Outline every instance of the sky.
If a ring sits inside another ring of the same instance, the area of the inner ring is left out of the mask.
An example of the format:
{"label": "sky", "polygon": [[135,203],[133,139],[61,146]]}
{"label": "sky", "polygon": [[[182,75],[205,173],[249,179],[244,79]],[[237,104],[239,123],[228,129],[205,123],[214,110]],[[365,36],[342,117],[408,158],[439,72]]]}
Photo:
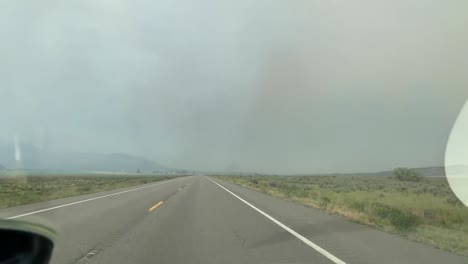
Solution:
{"label": "sky", "polygon": [[66,152],[126,153],[146,157],[166,166],[195,170],[276,173],[320,173],[377,171],[401,167],[439,166],[444,164],[444,153],[451,129],[468,96],[468,34],[467,1],[398,0],[394,1],[365,0],[359,1],[332,0],[256,1],[181,1],[106,0],[44,1],[1,1],[0,9],[0,144],[12,143],[15,137],[35,145],[45,151]]}

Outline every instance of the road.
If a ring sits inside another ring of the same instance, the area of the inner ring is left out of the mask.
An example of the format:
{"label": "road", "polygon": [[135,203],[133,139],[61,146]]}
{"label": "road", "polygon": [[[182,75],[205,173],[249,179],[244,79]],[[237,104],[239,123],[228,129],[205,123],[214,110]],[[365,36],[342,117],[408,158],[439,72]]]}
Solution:
{"label": "road", "polygon": [[468,258],[459,256],[389,234],[324,213],[319,210],[308,208],[213,178],[202,176],[192,176],[148,185],[70,198],[0,210],[0,217],[59,223],[60,236],[53,256],[52,263],[244,263],[389,263],[468,263]]}

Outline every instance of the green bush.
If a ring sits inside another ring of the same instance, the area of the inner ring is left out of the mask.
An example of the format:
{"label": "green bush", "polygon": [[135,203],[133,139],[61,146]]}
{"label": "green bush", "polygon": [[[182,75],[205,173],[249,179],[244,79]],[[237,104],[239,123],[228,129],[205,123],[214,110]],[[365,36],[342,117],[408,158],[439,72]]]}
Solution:
{"label": "green bush", "polygon": [[374,203],[374,211],[375,215],[383,219],[387,219],[394,227],[397,231],[408,231],[415,227],[419,224],[417,216],[416,216],[411,213],[407,213],[395,208],[379,203]]}
{"label": "green bush", "polygon": [[364,212],[365,208],[366,208],[366,204],[364,202],[356,201],[352,201],[351,203],[350,201],[349,207],[358,211],[359,212]]}
{"label": "green bush", "polygon": [[324,195],[321,199],[320,205],[323,209],[327,208],[328,204],[332,201],[331,200],[329,197],[325,196]]}
{"label": "green bush", "polygon": [[269,182],[269,186],[271,187],[275,187],[273,188],[278,187],[278,184],[277,183],[273,181],[274,182]]}
{"label": "green bush", "polygon": [[416,172],[415,170],[407,168],[397,168],[393,170],[393,174],[398,180],[403,181],[417,182],[421,181],[423,177]]}
{"label": "green bush", "polygon": [[77,188],[77,191],[80,192],[87,192],[91,191],[91,186],[81,186]]}
{"label": "green bush", "polygon": [[308,197],[308,191],[304,190],[300,190],[296,192],[296,196],[300,198],[304,198]]}
{"label": "green bush", "polygon": [[457,197],[453,196],[452,197],[448,197],[446,200],[447,203],[453,206],[462,207],[463,207],[463,204]]}

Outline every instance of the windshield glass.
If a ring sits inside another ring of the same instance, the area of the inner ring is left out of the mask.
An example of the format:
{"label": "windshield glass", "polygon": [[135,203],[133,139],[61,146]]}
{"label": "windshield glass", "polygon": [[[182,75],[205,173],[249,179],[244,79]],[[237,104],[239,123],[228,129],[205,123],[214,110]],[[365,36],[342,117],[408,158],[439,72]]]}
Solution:
{"label": "windshield glass", "polygon": [[0,217],[5,221],[34,223],[54,230],[54,263],[312,263],[468,263],[468,159],[466,148],[468,81],[468,2],[462,1],[146,1],[3,1],[0,6]]}

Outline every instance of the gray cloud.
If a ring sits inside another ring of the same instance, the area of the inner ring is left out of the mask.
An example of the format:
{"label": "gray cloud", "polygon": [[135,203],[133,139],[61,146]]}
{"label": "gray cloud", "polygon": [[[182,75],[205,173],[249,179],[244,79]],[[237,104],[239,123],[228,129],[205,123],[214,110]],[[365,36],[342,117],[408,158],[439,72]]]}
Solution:
{"label": "gray cloud", "polygon": [[146,156],[169,166],[206,170],[231,170],[288,173],[380,170],[401,166],[420,166],[441,165],[446,142],[455,118],[468,95],[468,28],[464,10],[468,7],[466,1],[359,1],[263,1],[90,1],[3,2],[0,8],[0,117],[1,121],[0,142],[10,142],[14,135],[52,151],[122,152]]}

